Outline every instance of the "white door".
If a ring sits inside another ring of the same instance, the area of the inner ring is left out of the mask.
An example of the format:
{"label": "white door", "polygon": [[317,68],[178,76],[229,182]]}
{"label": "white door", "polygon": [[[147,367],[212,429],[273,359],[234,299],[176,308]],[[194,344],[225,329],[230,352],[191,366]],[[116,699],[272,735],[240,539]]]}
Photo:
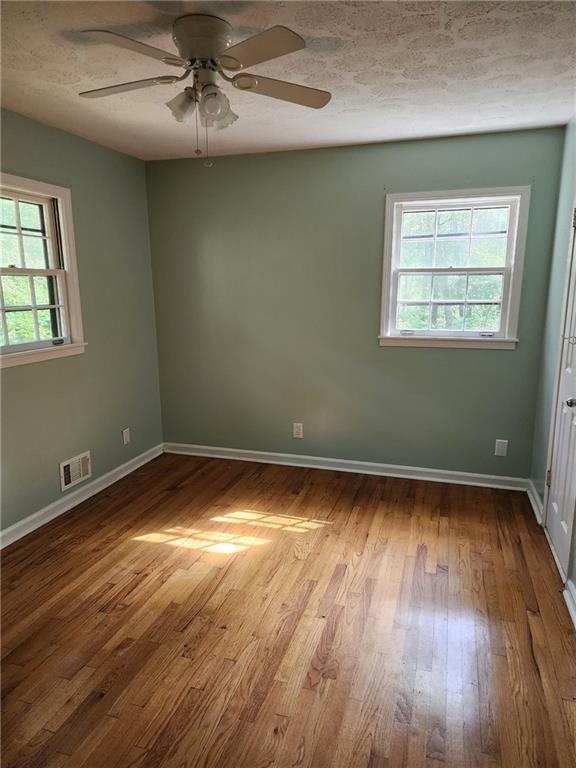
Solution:
{"label": "white door", "polygon": [[571,254],[571,264],[562,345],[561,360],[555,418],[550,482],[547,507],[546,526],[557,557],[565,573],[567,572],[576,506],[576,258],[574,254],[574,230],[573,232]]}

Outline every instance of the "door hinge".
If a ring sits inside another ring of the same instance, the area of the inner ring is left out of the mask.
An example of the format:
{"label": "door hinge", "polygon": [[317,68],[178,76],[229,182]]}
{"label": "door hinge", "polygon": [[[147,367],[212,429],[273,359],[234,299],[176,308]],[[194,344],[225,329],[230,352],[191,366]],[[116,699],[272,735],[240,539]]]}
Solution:
{"label": "door hinge", "polygon": [[545,483],[547,487],[550,487],[551,485],[552,471],[551,469],[548,469],[546,473],[546,478]]}

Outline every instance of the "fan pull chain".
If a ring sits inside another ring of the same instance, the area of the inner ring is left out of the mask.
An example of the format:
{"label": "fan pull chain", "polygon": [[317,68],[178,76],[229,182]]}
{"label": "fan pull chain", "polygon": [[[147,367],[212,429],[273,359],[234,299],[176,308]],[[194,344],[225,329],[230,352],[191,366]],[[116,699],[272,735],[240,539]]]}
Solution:
{"label": "fan pull chain", "polygon": [[202,154],[199,145],[199,135],[198,112],[198,100],[196,100],[195,119],[196,144],[195,156],[198,156]]}
{"label": "fan pull chain", "polygon": [[205,155],[206,159],[204,163],[204,167],[212,167],[214,162],[210,159],[209,154],[208,131],[208,126],[205,122],[205,144],[206,150]]}

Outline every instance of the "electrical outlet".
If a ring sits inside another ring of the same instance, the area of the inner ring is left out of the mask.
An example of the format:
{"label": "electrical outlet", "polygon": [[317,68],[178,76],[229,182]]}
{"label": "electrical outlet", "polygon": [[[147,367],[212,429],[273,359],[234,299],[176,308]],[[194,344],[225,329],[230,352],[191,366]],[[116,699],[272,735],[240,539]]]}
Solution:
{"label": "electrical outlet", "polygon": [[496,439],[495,444],[494,456],[500,456],[502,457],[507,455],[508,449],[508,440],[502,439]]}
{"label": "electrical outlet", "polygon": [[293,426],[293,438],[302,438],[304,437],[303,430],[303,423],[300,423],[294,422],[292,426]]}
{"label": "electrical outlet", "polygon": [[128,445],[131,441],[130,428],[126,428],[121,431],[123,443],[124,445]]}

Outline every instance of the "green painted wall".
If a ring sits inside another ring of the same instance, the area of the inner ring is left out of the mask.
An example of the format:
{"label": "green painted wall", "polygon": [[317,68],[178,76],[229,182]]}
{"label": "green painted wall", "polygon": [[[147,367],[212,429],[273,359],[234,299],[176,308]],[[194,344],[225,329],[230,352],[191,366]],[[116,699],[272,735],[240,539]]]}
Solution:
{"label": "green painted wall", "polygon": [[559,351],[562,319],[561,315],[562,303],[565,287],[566,268],[570,245],[572,212],[575,205],[576,187],[576,122],[572,121],[566,129],[564,153],[558,201],[555,236],[548,292],[548,298],[542,347],[538,396],[536,412],[531,476],[539,494],[543,499],[544,493],[551,411],[553,402]]}
{"label": "green painted wall", "polygon": [[[218,159],[210,169],[197,159],[147,163],[148,190],[158,333],[164,436],[165,440],[528,477],[530,471],[540,352],[564,134],[563,128]],[[521,342],[515,351],[378,348],[378,333],[385,192],[520,185],[533,185],[519,332]],[[493,457],[494,438],[510,439],[509,457]],[[305,422],[305,440],[291,439],[292,421]]]}
{"label": "green painted wall", "polygon": [[[88,345],[83,355],[10,368],[2,371],[2,527],[9,526],[60,497],[58,462],[88,449],[92,451],[94,478],[161,442],[158,376],[147,218],[144,163],[9,112],[2,111],[2,169],[6,172],[71,188],[85,337]],[[130,425],[133,440],[127,448],[122,445],[120,429]]]}

